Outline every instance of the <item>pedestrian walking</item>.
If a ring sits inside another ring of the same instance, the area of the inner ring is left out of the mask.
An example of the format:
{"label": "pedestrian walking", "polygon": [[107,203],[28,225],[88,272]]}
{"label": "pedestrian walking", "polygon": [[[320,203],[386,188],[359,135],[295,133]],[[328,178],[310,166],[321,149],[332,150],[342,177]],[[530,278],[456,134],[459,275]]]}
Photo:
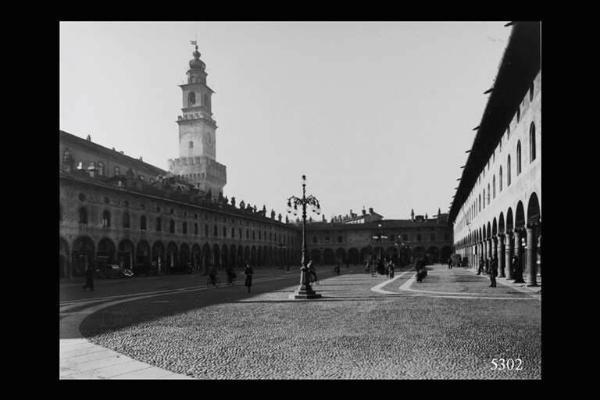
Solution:
{"label": "pedestrian walking", "polygon": [[495,257],[491,260],[490,267],[489,275],[490,277],[490,287],[496,287],[496,277],[498,273],[498,262],[497,257]]}
{"label": "pedestrian walking", "polygon": [[484,268],[484,262],[483,258],[480,258],[479,262],[479,266],[478,270],[477,275],[481,275],[482,272]]}
{"label": "pedestrian walking", "polygon": [[244,272],[246,277],[245,278],[245,285],[247,288],[249,294],[251,291],[252,282],[253,270],[251,266],[247,263]]}
{"label": "pedestrian walking", "polygon": [[209,278],[210,284],[211,284],[215,287],[217,287],[217,270],[215,266],[213,265],[210,266],[209,274]]}
{"label": "pedestrian walking", "polygon": [[392,261],[390,261],[388,267],[388,273],[389,279],[391,279],[395,276],[394,275],[395,270],[394,265]]}
{"label": "pedestrian walking", "polygon": [[309,275],[309,280],[310,282],[314,282],[316,285],[318,282],[317,275],[315,267],[313,266],[313,262],[311,259],[307,265],[307,267]]}
{"label": "pedestrian walking", "polygon": [[513,263],[515,278],[514,282],[517,283],[526,283],[523,279],[523,270],[522,259],[519,255],[515,255],[513,258]]}
{"label": "pedestrian walking", "polygon": [[84,290],[88,288],[92,291],[94,291],[94,271],[92,267],[88,266],[85,273],[86,281],[84,286],[83,287]]}
{"label": "pedestrian walking", "polygon": [[340,265],[338,262],[334,268],[334,272],[338,275],[340,274]]}

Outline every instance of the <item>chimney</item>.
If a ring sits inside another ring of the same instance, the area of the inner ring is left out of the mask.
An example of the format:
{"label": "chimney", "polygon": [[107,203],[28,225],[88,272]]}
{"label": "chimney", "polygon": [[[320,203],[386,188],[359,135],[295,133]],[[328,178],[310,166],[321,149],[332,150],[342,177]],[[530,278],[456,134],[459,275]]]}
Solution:
{"label": "chimney", "polygon": [[373,208],[369,208],[369,214],[373,214],[374,213]]}
{"label": "chimney", "polygon": [[363,216],[366,215],[366,211],[364,206],[363,205],[362,214]]}

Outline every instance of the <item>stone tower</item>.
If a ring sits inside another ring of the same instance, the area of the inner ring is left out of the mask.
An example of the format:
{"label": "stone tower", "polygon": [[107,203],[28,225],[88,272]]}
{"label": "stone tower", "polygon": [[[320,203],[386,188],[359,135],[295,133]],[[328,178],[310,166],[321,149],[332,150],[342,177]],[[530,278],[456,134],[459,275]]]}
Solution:
{"label": "stone tower", "polygon": [[218,197],[226,183],[226,167],[216,161],[216,141],[215,132],[217,127],[216,122],[212,119],[211,104],[211,98],[213,91],[206,83],[205,63],[200,60],[200,54],[196,43],[194,40],[195,50],[187,72],[187,83],[179,85],[182,91],[182,115],[178,116],[177,123],[179,127],[179,158],[169,160],[169,170],[172,174],[180,176],[204,192],[210,191],[214,199]]}

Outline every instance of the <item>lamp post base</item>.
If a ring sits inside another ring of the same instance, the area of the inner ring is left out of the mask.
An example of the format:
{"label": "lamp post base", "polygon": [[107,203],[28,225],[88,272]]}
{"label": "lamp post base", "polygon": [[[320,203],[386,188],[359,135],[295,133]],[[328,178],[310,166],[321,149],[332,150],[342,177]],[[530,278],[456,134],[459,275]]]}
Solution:
{"label": "lamp post base", "polygon": [[313,299],[320,298],[323,296],[322,295],[315,292],[314,290],[310,289],[303,288],[299,288],[294,293],[293,298],[296,299]]}

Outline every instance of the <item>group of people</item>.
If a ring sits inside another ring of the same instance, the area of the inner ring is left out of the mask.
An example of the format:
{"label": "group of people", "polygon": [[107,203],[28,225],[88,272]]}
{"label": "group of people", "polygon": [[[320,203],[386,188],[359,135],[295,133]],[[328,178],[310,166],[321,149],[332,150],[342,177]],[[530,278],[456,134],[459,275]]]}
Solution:
{"label": "group of people", "polygon": [[[478,270],[476,275],[480,275],[483,273],[489,274],[490,280],[490,287],[496,287],[496,278],[498,275],[498,260],[497,256],[494,256],[490,258],[480,258]],[[511,258],[512,274],[515,283],[524,283],[523,276],[523,267],[521,258],[516,254]]]}
{"label": "group of people", "polygon": [[369,273],[373,276],[376,276],[377,273],[384,275],[387,275],[390,279],[394,277],[395,265],[391,259],[384,259],[380,258],[373,261],[371,260],[367,260],[365,266],[365,272]]}
{"label": "group of people", "polygon": [[[245,277],[245,281],[244,285],[247,287],[248,293],[250,293],[252,284],[253,268],[247,262],[244,271]],[[210,269],[208,275],[210,285],[211,284],[215,287],[217,287],[217,268],[213,265]],[[227,276],[227,280],[228,284],[233,285],[234,281],[237,276],[233,267],[232,266],[228,266],[225,271]]]}

